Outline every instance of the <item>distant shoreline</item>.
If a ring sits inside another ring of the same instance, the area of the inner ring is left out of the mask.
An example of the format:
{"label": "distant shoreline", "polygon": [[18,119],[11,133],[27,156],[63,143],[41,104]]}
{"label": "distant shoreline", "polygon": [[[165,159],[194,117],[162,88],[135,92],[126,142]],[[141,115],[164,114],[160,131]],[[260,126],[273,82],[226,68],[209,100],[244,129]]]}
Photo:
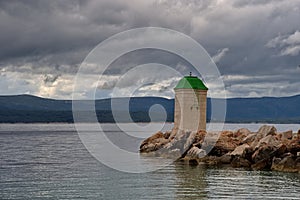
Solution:
{"label": "distant shoreline", "polygon": [[[214,117],[212,117],[212,99],[207,98],[207,120],[215,122],[222,121],[224,118],[226,123],[261,123],[284,124],[300,124],[300,95],[285,97],[239,98],[226,99],[226,116],[219,114],[214,109]],[[81,101],[77,103],[80,105],[79,111],[80,119],[75,121],[88,122],[88,117],[92,111],[97,116],[97,120],[101,123],[115,123],[114,116],[118,114],[118,122],[122,118],[124,123],[132,122],[139,123],[146,123],[152,121],[160,122],[165,121],[171,124],[174,120],[174,99],[168,99],[160,97],[132,97],[128,103],[128,98],[118,98],[114,99],[114,108],[112,113],[111,103],[112,99],[104,99],[96,100],[93,104],[95,110],[91,110],[91,105],[90,101]],[[48,99],[27,95],[17,95],[15,96],[0,96],[0,123],[74,123],[73,115],[72,100],[62,100]],[[166,116],[160,114],[164,111],[158,110],[150,115],[156,117],[151,119],[149,115],[152,106],[158,104],[162,106],[165,112]],[[213,99],[216,104],[220,99]],[[128,118],[128,112],[129,112],[131,119]]]}

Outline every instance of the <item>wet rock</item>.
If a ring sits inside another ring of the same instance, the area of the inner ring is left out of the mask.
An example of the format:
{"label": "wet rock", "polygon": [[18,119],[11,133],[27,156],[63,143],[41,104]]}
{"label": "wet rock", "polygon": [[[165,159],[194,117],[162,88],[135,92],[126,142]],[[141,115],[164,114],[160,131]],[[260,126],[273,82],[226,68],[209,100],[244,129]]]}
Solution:
{"label": "wet rock", "polygon": [[238,156],[234,158],[233,159],[231,162],[231,166],[234,167],[240,168],[242,167],[249,168],[251,166],[251,162],[248,160],[244,158]]}
{"label": "wet rock", "polygon": [[180,149],[171,149],[173,150],[167,151],[167,154],[165,154],[165,157],[176,159],[180,158],[182,154],[181,153]]}
{"label": "wet rock", "polygon": [[287,172],[300,172],[300,160],[295,159],[291,156],[289,156],[282,158],[275,158],[274,156],[272,163],[271,169],[276,171]]}
{"label": "wet rock", "polygon": [[192,166],[197,166],[199,164],[197,159],[190,159],[189,161],[188,159],[188,164]]}
{"label": "wet rock", "polygon": [[186,157],[187,157],[191,159],[197,158],[201,158],[205,156],[206,156],[206,151],[202,149],[200,149],[197,147],[192,147],[187,153]]}
{"label": "wet rock", "polygon": [[269,159],[265,159],[261,160],[258,162],[251,165],[251,168],[254,170],[260,170],[269,169],[269,168],[271,165],[270,157]]}
{"label": "wet rock", "polygon": [[223,155],[222,155],[219,160],[222,164],[230,164],[232,159],[232,155],[231,157],[230,153],[228,153]]}
{"label": "wet rock", "polygon": [[197,159],[199,163],[204,163],[210,166],[212,166],[219,165],[220,163],[220,158],[216,156],[205,156],[205,157]]}

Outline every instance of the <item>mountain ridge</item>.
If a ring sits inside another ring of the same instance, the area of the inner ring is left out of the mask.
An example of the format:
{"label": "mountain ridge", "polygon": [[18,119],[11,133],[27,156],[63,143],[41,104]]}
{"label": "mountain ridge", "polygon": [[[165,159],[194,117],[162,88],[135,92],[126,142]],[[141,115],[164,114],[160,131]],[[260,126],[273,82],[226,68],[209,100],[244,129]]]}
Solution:
{"label": "mountain ridge", "polygon": [[[285,97],[271,97],[231,98],[226,99],[227,105],[226,122],[242,123],[247,122],[261,122],[284,123],[300,123],[300,95],[296,95]],[[72,100],[62,100],[46,98],[25,94],[23,95],[0,95],[0,123],[28,123],[43,122],[47,123],[54,122],[64,122],[73,123],[72,106]],[[113,100],[114,111],[121,115],[126,114],[127,106],[123,106],[128,104],[131,118],[136,122],[150,122],[149,110],[153,105],[158,104],[165,108],[167,115],[167,121],[172,123],[174,110],[174,99],[169,99],[161,97],[122,97],[120,98],[114,98],[98,99],[94,102],[91,100],[74,100],[82,106],[82,113],[94,103],[97,113],[98,121],[103,122],[114,122],[111,106]],[[211,99],[208,97],[207,106],[207,111],[208,121],[210,121],[211,107]],[[222,101],[222,99],[212,99],[216,101]]]}

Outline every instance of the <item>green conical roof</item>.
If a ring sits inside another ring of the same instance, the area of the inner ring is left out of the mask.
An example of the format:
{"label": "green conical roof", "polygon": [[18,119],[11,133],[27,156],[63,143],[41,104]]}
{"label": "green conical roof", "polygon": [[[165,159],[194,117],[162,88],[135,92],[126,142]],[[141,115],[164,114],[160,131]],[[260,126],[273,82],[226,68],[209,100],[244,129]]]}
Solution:
{"label": "green conical roof", "polygon": [[194,76],[186,76],[180,80],[177,85],[174,89],[193,89],[208,90],[208,89],[204,84],[198,77]]}

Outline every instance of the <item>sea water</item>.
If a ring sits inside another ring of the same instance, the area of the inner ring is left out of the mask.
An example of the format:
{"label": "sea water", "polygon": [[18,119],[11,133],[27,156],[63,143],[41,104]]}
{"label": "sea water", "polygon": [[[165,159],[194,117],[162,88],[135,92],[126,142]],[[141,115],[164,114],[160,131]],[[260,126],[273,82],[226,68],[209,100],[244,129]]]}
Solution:
{"label": "sea water", "polygon": [[[173,163],[153,172],[132,174],[119,171],[106,166],[91,156],[82,143],[73,124],[0,124],[0,199],[123,199],[251,199],[300,199],[300,174],[265,171],[248,171],[243,169],[221,168],[206,168],[202,166],[190,166],[178,163]],[[225,124],[224,130],[235,130],[242,127],[248,128],[252,131],[256,131],[262,124]],[[118,137],[120,131],[115,124],[104,124],[102,129],[112,136]],[[134,143],[126,144],[126,140],[121,140],[119,144],[136,153],[141,139],[137,139]],[[300,129],[300,125],[295,124],[283,125],[275,125],[279,132],[291,129],[295,132]],[[129,131],[133,131],[131,124],[125,124]],[[167,124],[164,129],[170,129],[173,124]],[[136,135],[145,133],[135,131]],[[88,123],[86,127],[92,127]]]}

